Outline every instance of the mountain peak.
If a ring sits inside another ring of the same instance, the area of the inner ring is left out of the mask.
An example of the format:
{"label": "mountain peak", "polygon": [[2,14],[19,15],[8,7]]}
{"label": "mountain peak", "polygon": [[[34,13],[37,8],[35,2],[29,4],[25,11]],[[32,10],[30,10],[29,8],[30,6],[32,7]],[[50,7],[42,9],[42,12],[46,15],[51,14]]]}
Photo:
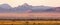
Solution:
{"label": "mountain peak", "polygon": [[2,8],[8,8],[6,9],[13,8],[8,4],[3,4],[1,5],[0,6]]}
{"label": "mountain peak", "polygon": [[26,3],[25,3],[21,6],[30,6]]}

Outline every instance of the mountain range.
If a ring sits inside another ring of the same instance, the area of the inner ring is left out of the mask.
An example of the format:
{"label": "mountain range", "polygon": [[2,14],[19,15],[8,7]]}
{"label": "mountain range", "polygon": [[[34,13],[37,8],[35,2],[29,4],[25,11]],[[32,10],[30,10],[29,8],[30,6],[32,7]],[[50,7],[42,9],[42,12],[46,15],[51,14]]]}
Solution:
{"label": "mountain range", "polygon": [[60,12],[60,7],[53,7],[41,5],[42,6],[33,6],[26,3],[24,3],[24,4],[20,6],[20,5],[17,7],[13,8],[9,5],[8,4],[4,4],[0,5],[0,13],[35,13],[46,12]]}

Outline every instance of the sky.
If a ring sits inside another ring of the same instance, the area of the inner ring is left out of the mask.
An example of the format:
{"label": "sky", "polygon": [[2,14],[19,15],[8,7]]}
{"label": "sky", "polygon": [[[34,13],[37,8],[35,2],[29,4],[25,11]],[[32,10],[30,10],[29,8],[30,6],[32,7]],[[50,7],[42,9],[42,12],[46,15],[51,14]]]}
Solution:
{"label": "sky", "polygon": [[55,7],[59,7],[60,5],[60,0],[0,0],[0,4],[8,4],[12,6],[13,7],[17,7],[15,6],[21,5],[25,3],[30,4],[28,5],[38,6],[42,5]]}

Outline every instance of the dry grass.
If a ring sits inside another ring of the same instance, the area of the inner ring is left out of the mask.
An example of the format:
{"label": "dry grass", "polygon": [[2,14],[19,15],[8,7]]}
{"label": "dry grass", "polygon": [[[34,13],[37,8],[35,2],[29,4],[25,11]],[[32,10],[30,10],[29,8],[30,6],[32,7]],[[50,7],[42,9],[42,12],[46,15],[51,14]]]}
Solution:
{"label": "dry grass", "polygon": [[37,24],[39,23],[40,24],[60,24],[60,21],[1,21],[0,20],[0,24],[26,24],[26,22],[28,22],[28,24],[35,24],[33,23]]}

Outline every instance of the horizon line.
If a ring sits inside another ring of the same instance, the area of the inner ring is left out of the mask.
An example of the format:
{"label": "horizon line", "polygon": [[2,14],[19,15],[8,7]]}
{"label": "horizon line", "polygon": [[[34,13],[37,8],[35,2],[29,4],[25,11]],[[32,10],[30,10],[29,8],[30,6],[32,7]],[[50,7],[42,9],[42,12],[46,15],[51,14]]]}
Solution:
{"label": "horizon line", "polygon": [[[31,5],[27,3],[25,4],[28,4],[30,6],[42,6],[53,7],[60,7],[60,6],[54,6],[42,5]],[[24,5],[25,3],[21,5],[16,6],[14,7],[10,5],[7,3],[2,3],[4,4],[0,4],[1,5],[6,4],[13,8]]]}

